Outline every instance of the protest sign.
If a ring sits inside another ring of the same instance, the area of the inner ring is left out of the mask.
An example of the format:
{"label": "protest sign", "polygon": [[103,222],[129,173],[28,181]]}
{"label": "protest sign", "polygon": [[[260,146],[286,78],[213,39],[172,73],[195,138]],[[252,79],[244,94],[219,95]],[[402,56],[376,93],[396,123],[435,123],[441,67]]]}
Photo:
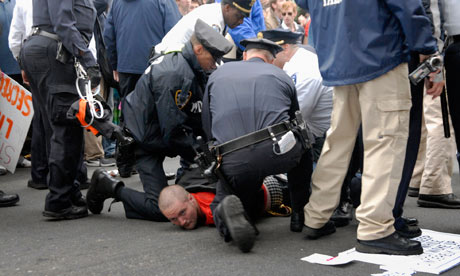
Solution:
{"label": "protest sign", "polygon": [[23,145],[28,132],[33,115],[32,94],[13,79],[4,73],[0,81],[0,165],[4,166],[9,172],[14,173]]}

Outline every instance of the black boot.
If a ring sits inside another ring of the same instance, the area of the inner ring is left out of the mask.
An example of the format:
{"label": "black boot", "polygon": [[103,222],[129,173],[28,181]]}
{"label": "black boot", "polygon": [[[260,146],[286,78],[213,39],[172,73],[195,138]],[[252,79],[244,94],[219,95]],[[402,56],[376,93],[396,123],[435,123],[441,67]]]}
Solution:
{"label": "black boot", "polygon": [[358,240],[356,247],[356,251],[364,253],[380,254],[403,255],[418,255],[423,253],[423,249],[420,242],[412,240],[401,236],[396,232],[384,238],[373,240]]}
{"label": "black boot", "polygon": [[330,219],[331,220],[333,221],[336,227],[342,227],[348,225],[349,223],[352,219],[352,206],[349,202],[345,201],[344,202],[340,202],[339,205],[334,212]]}
{"label": "black boot", "polygon": [[2,191],[0,191],[0,207],[6,207],[15,205],[19,200],[19,196],[16,194],[6,194]]}
{"label": "black boot", "polygon": [[103,204],[105,200],[109,198],[113,198],[117,199],[116,192],[118,188],[124,187],[124,183],[111,177],[105,170],[101,169],[97,169],[93,174],[91,181],[91,184],[88,190],[86,197],[88,208],[93,214],[100,214],[103,208]]}
{"label": "black boot", "polygon": [[304,214],[303,210],[301,211],[293,211],[291,217],[290,226],[290,230],[293,232],[302,232],[302,231],[304,224]]}
{"label": "black boot", "polygon": [[[255,230],[251,224],[248,220],[242,204],[239,198],[234,195],[231,195],[224,198],[221,203],[217,207],[216,212],[218,216],[222,219],[230,234],[231,238],[237,245],[240,250],[245,253],[249,252],[252,248],[254,244],[255,240],[256,234]],[[230,239],[227,236],[226,239]]]}

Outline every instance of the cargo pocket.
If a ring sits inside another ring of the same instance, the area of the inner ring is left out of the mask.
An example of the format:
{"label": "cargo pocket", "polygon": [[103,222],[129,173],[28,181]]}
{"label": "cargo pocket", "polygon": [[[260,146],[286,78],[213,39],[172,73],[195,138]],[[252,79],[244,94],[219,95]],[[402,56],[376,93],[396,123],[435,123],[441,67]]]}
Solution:
{"label": "cargo pocket", "polygon": [[50,94],[49,97],[48,109],[50,114],[50,119],[52,123],[59,125],[79,126],[79,121],[75,118],[71,119],[67,118],[67,112],[73,102],[79,100],[78,96],[70,93],[59,93],[55,94]]}
{"label": "cargo pocket", "polygon": [[377,106],[380,113],[380,126],[379,137],[384,136],[408,136],[409,112],[412,104],[410,100],[385,100],[377,103]]}

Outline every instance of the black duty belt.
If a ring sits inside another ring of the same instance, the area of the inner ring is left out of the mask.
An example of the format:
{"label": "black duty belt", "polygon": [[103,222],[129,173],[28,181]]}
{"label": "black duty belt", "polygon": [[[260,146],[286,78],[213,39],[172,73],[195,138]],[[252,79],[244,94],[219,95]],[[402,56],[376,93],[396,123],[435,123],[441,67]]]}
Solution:
{"label": "black duty belt", "polygon": [[452,37],[452,38],[455,43],[459,43],[460,41],[460,35],[455,35],[453,36]]}
{"label": "black duty belt", "polygon": [[258,131],[247,134],[224,143],[215,147],[215,152],[217,156],[221,156],[246,147],[272,138],[272,134],[276,136],[283,134],[291,130],[291,123],[287,121],[282,122],[263,129]]}
{"label": "black duty belt", "polygon": [[60,40],[58,35],[44,31],[37,27],[33,27],[32,30],[31,36],[37,35],[46,37],[50,38],[59,42]]}

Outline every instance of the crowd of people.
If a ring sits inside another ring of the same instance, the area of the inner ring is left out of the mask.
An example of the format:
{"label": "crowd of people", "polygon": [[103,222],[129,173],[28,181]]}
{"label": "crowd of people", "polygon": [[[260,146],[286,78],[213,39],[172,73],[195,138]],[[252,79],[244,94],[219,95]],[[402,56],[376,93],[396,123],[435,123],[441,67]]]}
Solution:
{"label": "crowd of people", "polygon": [[[219,0],[213,2],[198,0],[84,0],[62,1],[38,0],[0,0],[0,70],[31,90],[34,112],[31,130],[31,177],[27,186],[37,189],[48,189],[43,216],[53,220],[76,219],[103,212],[105,200],[121,201],[127,218],[170,222],[190,231],[202,225],[214,225],[226,242],[234,241],[242,252],[250,252],[259,232],[255,223],[260,215],[290,216],[290,231],[305,232],[309,239],[317,239],[331,234],[351,220],[354,206],[358,222],[356,250],[360,252],[411,255],[423,253],[420,242],[410,239],[422,235],[417,219],[402,216],[406,195],[418,197],[420,207],[460,208],[460,200],[452,191],[451,180],[460,134],[460,116],[457,92],[460,88],[460,3],[455,0],[314,1],[310,0]],[[103,169],[97,169],[88,181],[87,166],[112,166],[116,164],[122,179],[138,173],[144,191],[133,190]],[[423,81],[410,83],[408,74],[434,58],[443,58],[445,66],[428,66],[430,72]],[[162,168],[165,157],[181,157],[175,185],[168,185],[169,173]],[[14,206],[19,200],[19,195],[0,192],[0,206]],[[442,111],[442,102],[447,93],[448,113]],[[447,124],[452,126],[452,132],[445,131]],[[86,197],[80,192],[87,187]],[[0,174],[7,172],[0,166]]]}

